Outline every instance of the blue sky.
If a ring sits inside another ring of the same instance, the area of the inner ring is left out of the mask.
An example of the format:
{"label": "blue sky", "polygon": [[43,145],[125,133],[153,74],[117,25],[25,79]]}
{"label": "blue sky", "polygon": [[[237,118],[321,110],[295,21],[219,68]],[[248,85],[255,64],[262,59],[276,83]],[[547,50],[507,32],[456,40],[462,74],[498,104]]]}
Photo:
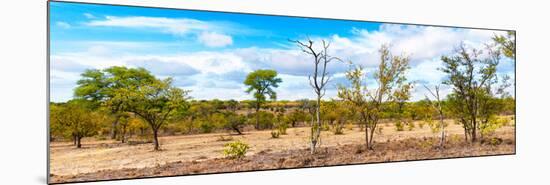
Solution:
{"label": "blue sky", "polygon": [[[242,82],[248,72],[258,69],[276,69],[284,81],[278,89],[278,98],[291,100],[314,97],[314,93],[308,85],[307,78],[313,65],[310,58],[301,52],[298,47],[287,39],[302,40],[308,37],[316,41],[323,39],[331,42],[331,54],[364,66],[372,71],[377,63],[377,50],[381,44],[391,44],[393,53],[405,53],[411,57],[411,69],[407,75],[410,80],[428,84],[438,84],[445,76],[436,69],[441,65],[440,56],[451,52],[458,43],[463,42],[473,47],[478,47],[490,40],[491,36],[503,33],[493,31],[374,23],[274,16],[265,16],[195,11],[54,2],[50,2],[51,92],[51,100],[55,102],[66,101],[72,98],[72,93],[80,74],[86,69],[94,68],[101,69],[116,65],[132,67],[144,67],[160,78],[171,77],[175,79],[175,86],[192,91],[190,95],[197,99],[250,99]],[[347,83],[343,75],[348,65],[335,63],[329,66],[334,79],[329,85],[326,98],[335,98],[337,83]],[[513,76],[513,63],[505,59],[499,69],[499,73]],[[413,99],[423,99],[425,92],[420,87],[413,92]]]}

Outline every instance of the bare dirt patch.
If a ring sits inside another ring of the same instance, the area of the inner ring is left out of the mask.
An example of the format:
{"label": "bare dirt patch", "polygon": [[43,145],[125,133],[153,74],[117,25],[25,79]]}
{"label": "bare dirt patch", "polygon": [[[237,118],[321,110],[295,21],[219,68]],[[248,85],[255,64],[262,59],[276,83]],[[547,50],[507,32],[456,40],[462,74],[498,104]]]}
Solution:
{"label": "bare dirt patch", "polygon": [[113,179],[181,175],[228,172],[306,167],[327,166],[347,164],[355,164],[400,161],[444,158],[478,156],[505,154],[511,154],[515,153],[515,143],[511,134],[506,136],[499,144],[479,143],[465,143],[459,136],[457,141],[449,141],[444,149],[435,148],[433,144],[438,142],[437,138],[412,138],[389,142],[378,143],[375,150],[367,150],[363,144],[349,144],[337,146],[321,147],[316,154],[310,155],[308,149],[299,149],[273,152],[272,150],[264,150],[239,160],[233,159],[219,158],[203,160],[195,160],[183,162],[180,161],[154,167],[140,168],[126,168],[114,170],[104,170],[96,172],[65,176],[52,176],[53,182],[69,182]]}
{"label": "bare dirt patch", "polygon": [[[321,143],[321,150],[314,156],[308,155],[308,145],[307,141],[309,128],[305,127],[288,129],[287,134],[272,140],[269,130],[247,132],[243,135],[229,135],[225,133],[205,134],[160,137],[162,151],[154,152],[151,143],[122,144],[109,140],[104,141],[84,140],[82,149],[77,149],[69,143],[63,142],[57,142],[51,143],[50,169],[53,182],[66,182],[153,176],[177,175],[265,169],[288,168],[376,162],[471,156],[515,153],[514,127],[504,127],[498,130],[496,136],[503,139],[501,145],[476,144],[472,145],[460,144],[463,131],[460,125],[449,124],[448,133],[455,136],[448,137],[450,144],[447,149],[440,151],[431,148],[434,144],[431,137],[436,137],[427,126],[410,131],[397,132],[392,124],[383,124],[383,134],[375,136],[375,151],[368,151],[360,148],[364,143],[364,133],[357,128],[353,130],[345,130],[343,135],[335,135],[331,132],[323,132]],[[241,160],[234,160],[224,159],[222,153],[224,144],[235,140],[240,140],[250,145],[250,150],[245,158]]]}

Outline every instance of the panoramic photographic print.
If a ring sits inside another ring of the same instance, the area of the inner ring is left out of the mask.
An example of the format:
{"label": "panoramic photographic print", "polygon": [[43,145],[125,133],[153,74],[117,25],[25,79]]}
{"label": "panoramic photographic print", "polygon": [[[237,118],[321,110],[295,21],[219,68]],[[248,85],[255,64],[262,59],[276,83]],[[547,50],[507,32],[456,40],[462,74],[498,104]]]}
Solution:
{"label": "panoramic photographic print", "polygon": [[49,142],[49,183],[63,183],[251,171],[469,157],[516,154],[515,119],[515,31],[313,18],[95,4],[50,1],[49,6],[49,82]]}

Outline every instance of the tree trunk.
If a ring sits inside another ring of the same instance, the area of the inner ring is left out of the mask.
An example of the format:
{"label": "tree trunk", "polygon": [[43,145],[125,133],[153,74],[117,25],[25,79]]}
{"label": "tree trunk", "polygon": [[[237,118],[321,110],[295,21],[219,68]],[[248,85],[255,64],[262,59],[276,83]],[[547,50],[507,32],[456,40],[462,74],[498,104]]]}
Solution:
{"label": "tree trunk", "polygon": [[154,139],[153,137],[154,141],[153,139],[154,145],[154,150],[156,151],[160,150],[158,138],[158,129],[154,129],[153,131],[153,135]]}
{"label": "tree trunk", "polygon": [[444,122],[444,120],[441,110],[440,111],[440,116],[439,114],[440,121],[440,125],[441,135],[439,147],[442,148],[443,148],[443,147],[445,140]]}
{"label": "tree trunk", "polygon": [[476,142],[477,140],[477,136],[476,129],[477,131],[477,126],[476,122],[477,122],[476,118],[474,116],[473,121],[472,133],[471,136],[472,142]]}
{"label": "tree trunk", "polygon": [[258,101],[256,104],[256,123],[255,127],[258,131],[259,129],[259,114],[260,104]]}
{"label": "tree trunk", "polygon": [[239,134],[237,135],[242,135],[242,132],[238,129],[240,128],[234,127],[233,126],[233,130],[234,130]]}
{"label": "tree trunk", "polygon": [[76,146],[77,148],[81,148],[81,137],[76,137]]}
{"label": "tree trunk", "polygon": [[312,130],[311,147],[311,154],[313,154],[315,153],[316,145],[318,144],[318,140],[320,135],[321,124],[320,115],[320,105],[321,101],[320,99],[320,95],[317,96],[316,115],[316,120],[312,126]]}
{"label": "tree trunk", "polygon": [[115,120],[112,124],[111,131],[110,136],[111,134],[111,139],[116,139],[117,134],[117,130],[116,127],[118,124],[119,118],[121,117],[117,116],[116,116]]}
{"label": "tree trunk", "polygon": [[122,129],[121,138],[121,142],[124,143],[125,143],[126,130],[126,126],[125,125]]}
{"label": "tree trunk", "polygon": [[364,128],[365,134],[365,141],[367,149],[371,148],[370,147],[369,136],[368,127],[365,126],[365,130]]}
{"label": "tree trunk", "polygon": [[372,150],[373,150],[373,138],[376,127],[377,126],[373,126],[370,131],[369,142],[369,148],[367,149]]}

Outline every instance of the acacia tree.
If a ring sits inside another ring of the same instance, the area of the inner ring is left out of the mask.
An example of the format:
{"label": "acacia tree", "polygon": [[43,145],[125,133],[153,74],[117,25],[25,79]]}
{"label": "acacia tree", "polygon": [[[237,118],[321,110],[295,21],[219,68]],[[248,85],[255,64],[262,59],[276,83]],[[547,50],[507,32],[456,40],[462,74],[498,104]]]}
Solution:
{"label": "acacia tree", "polygon": [[252,93],[256,101],[254,105],[255,107],[256,120],[255,127],[256,129],[260,129],[259,119],[259,112],[262,103],[266,101],[267,98],[266,95],[271,99],[274,100],[276,99],[276,93],[273,88],[277,88],[278,84],[282,82],[282,79],[277,77],[277,72],[273,70],[257,70],[248,74],[244,82],[244,84],[248,86],[247,93]]}
{"label": "acacia tree", "polygon": [[499,63],[501,56],[500,50],[495,50],[489,47],[484,50],[479,50],[475,48],[468,49],[465,44],[461,44],[455,49],[455,53],[450,56],[442,56],[443,66],[442,71],[447,73],[448,77],[443,83],[453,87],[453,91],[448,97],[452,112],[457,116],[458,121],[462,124],[464,129],[465,139],[473,142],[477,141],[478,135],[478,130],[486,125],[491,123],[494,116],[499,112],[498,108],[501,107],[496,105],[495,96],[499,94],[503,95],[506,94],[505,90],[510,84],[507,82],[509,78],[505,77],[499,82],[496,68]]}
{"label": "acacia tree", "polygon": [[172,86],[172,78],[168,78],[164,80],[156,79],[153,83],[145,84],[141,84],[138,86],[132,86],[129,88],[118,89],[117,93],[124,97],[125,106],[125,110],[132,112],[141,117],[149,125],[153,132],[154,150],[160,150],[158,138],[158,132],[165,122],[178,115],[183,113],[189,107],[187,103],[189,91],[186,91]]}
{"label": "acacia tree", "polygon": [[380,63],[377,70],[374,74],[374,79],[377,85],[377,88],[368,90],[363,66],[354,66],[346,73],[346,77],[351,81],[351,87],[340,86],[339,89],[338,96],[344,100],[349,102],[353,105],[360,116],[360,124],[365,124],[365,136],[366,146],[369,150],[373,150],[373,139],[381,114],[384,110],[384,103],[387,102],[394,101],[395,99],[396,92],[403,92],[403,89],[408,87],[404,85],[406,80],[405,73],[408,68],[409,57],[405,56],[395,56],[391,54],[387,45],[382,45],[379,50],[380,56]]}
{"label": "acacia tree", "polygon": [[316,121],[312,122],[310,139],[310,148],[311,154],[313,154],[319,141],[321,128],[321,112],[320,108],[321,104],[321,99],[325,94],[326,89],[325,88],[327,84],[330,80],[331,76],[327,70],[327,66],[330,62],[335,61],[343,61],[336,57],[332,56],[328,54],[328,50],[330,46],[330,42],[326,42],[325,40],[321,40],[322,48],[318,50],[314,48],[314,41],[308,39],[305,43],[297,40],[292,42],[296,43],[300,47],[301,51],[311,56],[313,60],[314,68],[313,73],[308,76],[310,86],[313,88],[316,95]]}
{"label": "acacia tree", "polygon": [[95,107],[103,106],[108,109],[110,113],[114,118],[114,119],[111,125],[111,139],[117,138],[118,133],[117,128],[120,118],[124,111],[124,99],[119,93],[118,89],[128,88],[132,86],[138,86],[142,84],[152,83],[156,78],[143,68],[129,68],[117,66],[114,66],[103,70],[94,69],[88,70],[81,74],[81,79],[77,83],[74,93],[76,98],[81,99],[88,100],[93,103]]}
{"label": "acacia tree", "polygon": [[52,106],[52,108],[50,111],[50,123],[53,125],[57,125],[57,131],[64,133],[62,134],[72,138],[77,148],[81,148],[81,142],[82,138],[86,137],[90,137],[96,135],[101,121],[101,116],[99,116],[97,112],[93,112],[89,109],[83,106],[82,103],[77,102],[69,102],[63,105]]}

